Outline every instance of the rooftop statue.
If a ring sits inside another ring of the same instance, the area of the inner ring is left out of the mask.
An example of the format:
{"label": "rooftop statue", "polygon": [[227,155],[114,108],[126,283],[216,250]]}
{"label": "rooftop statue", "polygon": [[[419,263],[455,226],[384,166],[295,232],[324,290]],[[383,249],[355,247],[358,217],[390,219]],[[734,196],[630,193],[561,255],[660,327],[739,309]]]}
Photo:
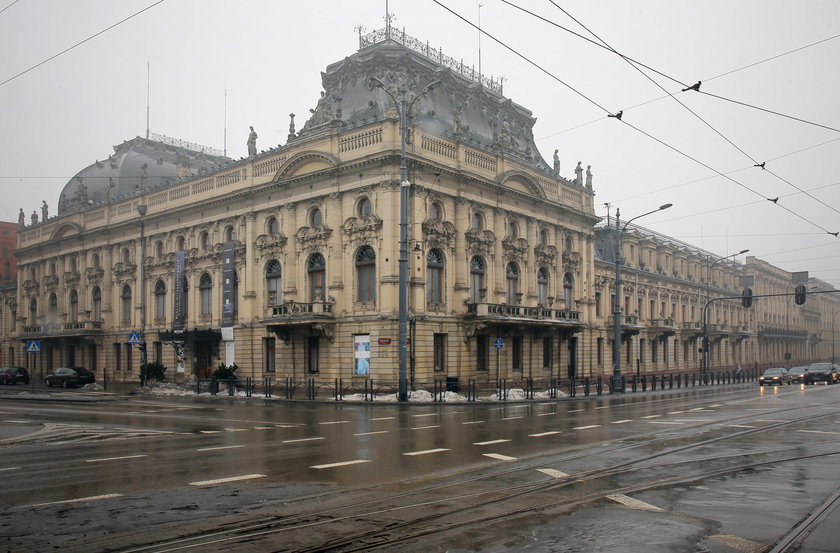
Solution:
{"label": "rooftop statue", "polygon": [[250,130],[249,136],[247,141],[248,155],[250,157],[255,157],[257,152],[256,142],[258,135],[254,130],[253,126],[249,126]]}

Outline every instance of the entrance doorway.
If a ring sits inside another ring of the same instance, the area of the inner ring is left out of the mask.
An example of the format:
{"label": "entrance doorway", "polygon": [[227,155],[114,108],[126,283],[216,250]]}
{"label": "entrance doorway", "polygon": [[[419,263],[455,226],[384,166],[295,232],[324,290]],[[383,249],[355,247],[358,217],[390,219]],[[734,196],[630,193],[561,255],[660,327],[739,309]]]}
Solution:
{"label": "entrance doorway", "polygon": [[577,337],[572,337],[567,340],[568,352],[568,366],[567,371],[569,379],[576,379],[577,355],[577,348],[578,344],[577,341]]}
{"label": "entrance doorway", "polygon": [[200,378],[210,378],[212,371],[211,355],[212,351],[212,347],[210,341],[197,341],[194,343],[195,351],[195,373]]}

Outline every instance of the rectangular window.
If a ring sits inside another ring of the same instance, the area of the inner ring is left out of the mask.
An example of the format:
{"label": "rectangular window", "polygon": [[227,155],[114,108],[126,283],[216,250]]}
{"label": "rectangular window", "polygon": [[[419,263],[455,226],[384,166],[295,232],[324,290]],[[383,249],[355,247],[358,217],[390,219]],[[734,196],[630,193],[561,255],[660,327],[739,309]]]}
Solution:
{"label": "rectangular window", "polygon": [[488,345],[489,343],[488,336],[484,335],[478,335],[476,338],[476,370],[481,371],[486,371],[489,369],[488,364]]}
{"label": "rectangular window", "polygon": [[602,316],[602,307],[601,303],[602,297],[601,292],[596,292],[595,295],[595,306],[596,316],[598,317]]}
{"label": "rectangular window", "polygon": [[114,358],[116,366],[115,367],[115,371],[122,371],[123,369],[122,357],[121,348],[121,343],[114,343],[113,346],[114,354]]}
{"label": "rectangular window", "polygon": [[434,367],[434,371],[441,372],[446,371],[446,342],[447,334],[442,334],[436,333],[434,336],[433,348]]}
{"label": "rectangular window", "polygon": [[319,336],[308,336],[306,343],[306,359],[307,371],[310,373],[319,373]]}
{"label": "rectangular window", "polygon": [[604,356],[603,358],[604,350],[604,338],[597,338],[596,347],[596,353],[597,363],[600,367],[604,362]]}
{"label": "rectangular window", "polygon": [[543,367],[546,369],[551,369],[552,365],[553,353],[553,339],[550,337],[543,337]]}
{"label": "rectangular window", "polygon": [[134,354],[133,348],[131,344],[126,343],[124,348],[125,358],[125,370],[129,373],[131,373],[133,369],[133,352]]}
{"label": "rectangular window", "polygon": [[639,342],[639,362],[644,364],[645,360],[645,348],[647,345],[647,343],[645,339],[640,339]]}
{"label": "rectangular window", "polygon": [[522,371],[522,358],[523,340],[521,336],[514,336],[511,341],[512,369],[515,371]]}
{"label": "rectangular window", "polygon": [[159,364],[163,364],[163,344],[159,341],[155,341],[153,344],[153,356],[152,358],[154,362]]}
{"label": "rectangular window", "polygon": [[275,373],[275,355],[276,351],[275,338],[270,337],[268,338],[264,338],[264,372],[269,373]]}
{"label": "rectangular window", "polygon": [[653,339],[655,340],[651,340],[651,361],[655,368],[658,362],[658,355],[657,340]]}
{"label": "rectangular window", "polygon": [[370,374],[370,334],[365,334],[363,335],[354,335],[354,375],[366,376]]}

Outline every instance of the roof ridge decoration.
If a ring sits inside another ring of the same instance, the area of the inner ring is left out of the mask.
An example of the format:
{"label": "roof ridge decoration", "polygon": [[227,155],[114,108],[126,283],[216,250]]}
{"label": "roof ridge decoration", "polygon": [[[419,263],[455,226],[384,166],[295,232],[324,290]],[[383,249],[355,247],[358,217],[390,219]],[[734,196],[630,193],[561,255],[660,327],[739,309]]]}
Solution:
{"label": "roof ridge decoration", "polygon": [[361,35],[361,29],[359,29],[359,50],[384,42],[392,41],[402,45],[422,55],[428,59],[461,75],[481,85],[498,94],[503,96],[503,84],[506,78],[501,76],[497,77],[483,75],[475,70],[475,66],[465,66],[463,59],[459,60],[443,54],[442,48],[430,48],[428,41],[424,43],[418,39],[406,34],[404,29],[401,31],[390,26],[386,28],[375,30],[365,35]]}

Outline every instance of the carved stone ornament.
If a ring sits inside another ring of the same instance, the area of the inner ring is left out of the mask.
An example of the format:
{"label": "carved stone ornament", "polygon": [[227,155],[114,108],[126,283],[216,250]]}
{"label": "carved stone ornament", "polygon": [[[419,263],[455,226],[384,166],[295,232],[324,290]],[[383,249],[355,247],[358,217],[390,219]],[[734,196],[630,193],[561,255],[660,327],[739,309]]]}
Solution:
{"label": "carved stone ornament", "polygon": [[287,237],[281,233],[268,235],[264,234],[257,236],[254,244],[261,255],[270,255],[279,254],[280,252],[285,246],[287,242]]}
{"label": "carved stone ornament", "polygon": [[57,288],[59,281],[57,277],[52,275],[48,275],[44,277],[44,286],[45,290],[49,291],[53,291]]}
{"label": "carved stone ornament", "polygon": [[115,264],[112,271],[113,274],[116,279],[123,280],[128,277],[133,277],[135,273],[136,269],[136,265],[132,264],[127,264],[121,261]]}
{"label": "carved stone ornament", "polygon": [[576,252],[571,252],[565,251],[562,256],[563,262],[563,267],[565,271],[571,270],[577,272],[579,269],[581,262],[581,255]]}
{"label": "carved stone ornament", "polygon": [[482,255],[487,256],[491,254],[493,246],[496,242],[496,238],[493,232],[489,230],[484,230],[476,231],[471,229],[464,234],[468,245],[468,250],[471,255]]}
{"label": "carved stone ornament", "polygon": [[64,284],[66,288],[77,288],[80,280],[80,274],[77,272],[68,272],[63,275]]}
{"label": "carved stone ornament", "polygon": [[440,248],[453,246],[456,232],[456,228],[451,222],[445,221],[427,221],[422,224],[422,230],[426,239],[425,241],[428,247],[435,247]]}
{"label": "carved stone ornament", "polygon": [[307,254],[326,251],[329,239],[333,230],[322,226],[317,228],[309,227],[301,227],[295,234],[295,238],[302,253]]}
{"label": "carved stone ornament", "polygon": [[528,241],[523,238],[508,238],[502,241],[503,248],[506,254],[512,257],[523,258],[528,250]]}
{"label": "carved stone ornament", "polygon": [[383,225],[382,220],[372,215],[365,218],[351,217],[346,220],[342,226],[343,233],[350,239],[351,244],[358,245],[362,243],[372,245],[376,240]]}
{"label": "carved stone ornament", "polygon": [[552,245],[537,245],[534,249],[535,256],[538,264],[545,264],[554,267],[558,252],[556,247]]}

